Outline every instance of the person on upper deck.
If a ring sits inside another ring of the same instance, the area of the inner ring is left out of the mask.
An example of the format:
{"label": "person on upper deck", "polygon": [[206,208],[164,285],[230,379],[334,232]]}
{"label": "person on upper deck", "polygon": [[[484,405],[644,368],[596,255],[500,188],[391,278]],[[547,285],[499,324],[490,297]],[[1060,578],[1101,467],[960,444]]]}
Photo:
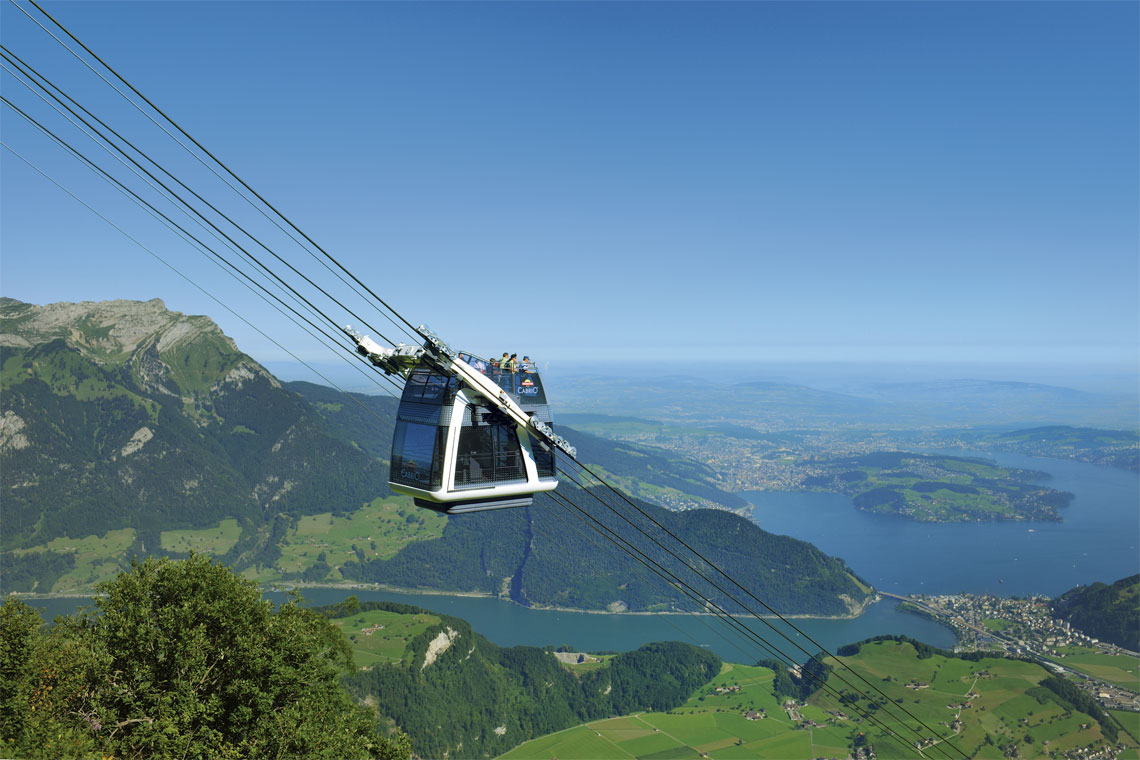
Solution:
{"label": "person on upper deck", "polygon": [[517,372],[518,370],[517,354],[511,354],[503,366],[507,371],[513,372]]}
{"label": "person on upper deck", "polygon": [[535,370],[534,364],[529,356],[524,356],[521,363],[521,367],[523,371],[528,372],[534,372]]}

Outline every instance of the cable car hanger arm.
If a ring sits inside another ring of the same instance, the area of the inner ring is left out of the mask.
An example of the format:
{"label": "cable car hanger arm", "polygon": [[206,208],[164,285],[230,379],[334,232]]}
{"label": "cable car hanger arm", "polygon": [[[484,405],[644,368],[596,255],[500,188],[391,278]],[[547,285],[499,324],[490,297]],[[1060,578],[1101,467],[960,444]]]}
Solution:
{"label": "cable car hanger arm", "polygon": [[405,377],[411,369],[424,364],[431,364],[449,374],[457,377],[507,415],[515,422],[533,431],[549,443],[576,460],[576,448],[562,437],[554,433],[548,425],[525,411],[509,394],[486,376],[459,358],[458,354],[426,327],[421,324],[417,330],[426,340],[422,347],[399,344],[394,348],[382,347],[369,337],[356,332],[349,325],[343,331],[352,338],[357,346],[357,352],[388,374],[398,374]]}

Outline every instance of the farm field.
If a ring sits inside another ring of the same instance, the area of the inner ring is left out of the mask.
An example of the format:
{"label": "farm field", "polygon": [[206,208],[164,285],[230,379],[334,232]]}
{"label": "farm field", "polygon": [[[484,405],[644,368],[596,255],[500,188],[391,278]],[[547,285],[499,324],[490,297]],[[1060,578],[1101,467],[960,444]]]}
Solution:
{"label": "farm field", "polygon": [[[920,731],[937,739],[948,738],[969,756],[1003,758],[1003,748],[1016,743],[1023,757],[1061,752],[1103,741],[1100,725],[1090,717],[1061,703],[1051,692],[1037,685],[1049,674],[1037,664],[994,657],[973,662],[934,655],[921,660],[911,644],[887,641],[864,645],[858,656],[846,658],[856,671],[875,684],[891,702],[904,707],[927,726]],[[865,729],[880,758],[911,757],[914,751],[891,739],[883,728],[867,725]],[[878,719],[901,735],[916,736],[896,715],[882,699],[876,713]],[[860,698],[850,703],[864,710],[871,709],[869,700]],[[823,703],[827,699],[818,692],[811,701]],[[842,690],[833,673],[830,684]],[[908,718],[909,726],[919,727]]]}
{"label": "farm field", "polygon": [[39,546],[14,550],[13,554],[20,555],[32,552],[50,551],[74,555],[75,566],[56,580],[50,589],[38,587],[32,590],[41,593],[89,593],[95,584],[111,579],[130,566],[126,553],[135,540],[135,531],[129,528],[109,531],[103,536],[92,535],[76,539],[61,537]]}
{"label": "farm field", "polygon": [[372,610],[332,621],[336,626],[340,627],[350,642],[356,667],[365,668],[381,663],[397,663],[404,658],[408,642],[432,625],[441,622],[439,617],[427,614],[407,614],[376,610]]}
{"label": "farm field", "polygon": [[1140,689],[1140,659],[1125,654],[1115,655],[1105,654],[1091,648],[1072,646],[1056,649],[1059,656],[1055,658],[1057,662],[1065,667],[1084,673],[1098,679],[1135,691]]}
{"label": "farm field", "polygon": [[331,570],[314,582],[343,580],[338,567],[350,559],[365,561],[392,556],[409,543],[438,538],[442,533],[447,518],[429,510],[413,507],[411,497],[395,496],[387,499],[377,499],[344,517],[328,512],[298,518],[281,543],[281,554],[274,567],[262,570],[255,579],[263,583],[281,580],[284,573],[302,573],[317,564],[323,555]]}
{"label": "farm field", "polygon": [[1108,711],[1132,738],[1140,745],[1140,713],[1129,712],[1114,710]]}
{"label": "farm field", "polygon": [[225,553],[237,543],[241,533],[241,528],[236,519],[229,518],[221,521],[217,527],[203,529],[163,531],[160,535],[160,544],[163,551],[172,552],[188,553],[192,551],[217,556]]}
{"label": "farm field", "polygon": [[[805,759],[822,756],[846,757],[848,726],[814,728],[809,731],[797,730],[771,690],[774,672],[767,668],[725,663],[719,675],[690,698],[683,706],[666,713],[648,712],[585,724],[528,742],[503,755],[504,760],[557,757],[564,760],[575,758],[604,760],[630,757],[664,760],[672,758],[699,758],[703,752],[711,758],[750,758],[762,756]],[[825,712],[808,707],[813,715],[822,720],[836,720]],[[750,721],[745,711],[765,716]]]}
{"label": "farm field", "polygon": [[[667,713],[646,712],[582,725],[530,741],[501,756],[504,760],[596,758],[600,760],[633,758],[658,760],[707,756],[710,760],[763,757],[786,758],[848,758],[860,731],[881,758],[914,758],[913,740],[950,741],[969,756],[999,759],[1015,743],[1022,757],[1044,756],[1102,742],[1101,726],[1089,716],[1066,707],[1038,684],[1049,673],[1033,663],[995,658],[973,662],[936,655],[921,659],[911,644],[889,641],[868,644],[845,661],[871,685],[864,684],[851,674],[832,673],[827,683],[834,693],[819,691],[792,712],[771,691],[774,674],[767,668],[725,663],[721,673],[680,707]],[[874,708],[841,680],[840,675],[876,697]],[[1129,747],[1121,757],[1134,757],[1138,742],[1122,733],[1119,740]],[[873,713],[878,724],[864,717]],[[902,715],[903,707],[915,718]],[[886,726],[899,735],[892,738]]]}

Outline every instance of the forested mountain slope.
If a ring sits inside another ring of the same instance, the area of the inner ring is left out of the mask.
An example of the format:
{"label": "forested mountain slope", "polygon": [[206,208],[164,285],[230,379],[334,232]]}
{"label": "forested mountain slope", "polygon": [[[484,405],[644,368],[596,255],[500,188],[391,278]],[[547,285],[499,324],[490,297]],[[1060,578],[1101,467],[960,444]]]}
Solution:
{"label": "forested mountain slope", "polygon": [[410,588],[482,592],[507,596],[524,605],[640,611],[693,610],[693,604],[681,592],[640,566],[592,529],[590,519],[622,536],[646,555],[693,583],[702,594],[735,612],[745,611],[722,591],[694,576],[681,562],[667,554],[663,547],[670,547],[716,583],[763,614],[758,604],[690,555],[650,520],[656,520],[777,610],[787,614],[846,614],[869,598],[871,591],[856,579],[841,560],[827,556],[806,542],[765,532],[746,519],[724,510],[695,510],[675,512],[641,502],[646,517],[603,488],[582,489],[564,480],[557,491],[590,515],[586,517],[541,494],[530,508],[481,513],[450,518],[441,538],[411,544],[391,559],[378,559],[360,564],[349,561],[339,569],[346,578]]}
{"label": "forested mountain slope", "polygon": [[32,546],[66,535],[75,538],[130,527],[137,532],[137,550],[143,553],[156,550],[158,530],[207,526],[229,516],[254,526],[279,513],[302,514],[364,501],[386,492],[384,468],[366,453],[331,435],[320,415],[235,346],[209,318],[167,311],[161,301],[32,305],[5,298],[0,303],[3,396],[0,402],[0,480],[4,501],[4,549]]}
{"label": "forested mountain slope", "polygon": [[1133,651],[1140,651],[1140,575],[1134,575],[1119,580],[1110,585],[1099,582],[1069,590],[1053,601],[1052,606],[1053,613],[1088,635]]}

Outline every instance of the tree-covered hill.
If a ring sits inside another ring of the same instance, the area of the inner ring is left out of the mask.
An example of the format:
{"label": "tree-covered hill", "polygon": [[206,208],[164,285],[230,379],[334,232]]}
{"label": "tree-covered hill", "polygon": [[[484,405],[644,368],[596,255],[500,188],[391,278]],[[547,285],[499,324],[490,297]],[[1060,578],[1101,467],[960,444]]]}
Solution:
{"label": "tree-covered hill", "polygon": [[1053,601],[1052,608],[1054,614],[1088,635],[1135,652],[1140,650],[1140,575],[1133,575],[1119,580],[1110,585],[1099,582],[1069,590]]}
{"label": "tree-covered hill", "polygon": [[[716,655],[685,643],[654,643],[607,659],[600,668],[573,673],[548,651],[532,647],[501,648],[477,633],[465,620],[431,613],[440,619],[408,643],[408,655],[399,662],[359,671],[345,681],[349,692],[378,711],[411,737],[414,751],[422,757],[493,757],[533,737],[606,716],[647,709],[666,710],[682,704],[692,692],[719,672],[721,663]],[[375,609],[413,614],[427,611],[382,601],[325,610],[333,618]]]}
{"label": "tree-covered hill", "polygon": [[[692,609],[692,604],[680,591],[640,567],[616,547],[596,535],[585,518],[546,495],[538,495],[533,507],[452,517],[440,538],[411,545],[392,558],[342,565],[341,572],[346,578],[410,588],[480,592],[506,595],[523,605],[640,611]],[[641,509],[778,611],[787,614],[845,614],[868,599],[871,591],[856,578],[841,560],[827,556],[806,542],[765,532],[746,519],[721,509],[675,512],[641,502]],[[684,555],[684,549],[618,497],[600,488],[582,489],[564,479],[557,492],[608,528],[730,610],[741,612],[741,607],[665,552],[667,546]],[[735,591],[729,582],[695,560],[693,564],[725,590]]]}
{"label": "tree-covered hill", "polygon": [[716,475],[710,467],[695,460],[656,447],[627,442],[618,442],[560,425],[559,432],[574,444],[581,461],[602,467],[610,479],[634,495],[666,507],[679,503],[720,506],[735,509],[746,506],[747,502],[741,497],[721,490],[716,484]]}
{"label": "tree-covered hill", "polygon": [[1069,459],[1135,471],[1140,470],[1140,435],[1135,431],[1054,425],[1003,432],[964,432],[956,435],[966,444],[973,447],[1015,451],[1033,456]]}
{"label": "tree-covered hill", "polygon": [[387,462],[390,455],[398,399],[389,395],[371,395],[352,392],[346,394],[333,388],[308,382],[296,381],[283,384],[285,388],[295,393],[310,405],[324,419],[331,434],[343,441],[349,442],[372,457]]}

